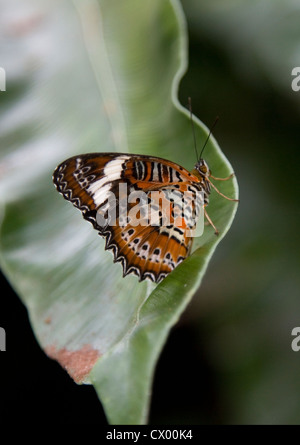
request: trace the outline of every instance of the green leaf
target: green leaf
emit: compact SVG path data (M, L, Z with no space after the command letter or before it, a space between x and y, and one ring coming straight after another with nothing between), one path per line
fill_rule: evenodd
M121 265L113 265L111 253L104 251L104 242L75 209L58 195L53 186L51 176L56 165L71 155L97 151L115 151L157 155L172 160L191 170L195 162L193 140L188 112L177 101L178 84L187 66L187 42L185 21L178 0L120 0L52 1L42 0L38 3L28 0L22 18L15 12L19 9L4 1L6 22L0 26L1 32L9 27L14 31L8 36L4 33L3 63L7 74L7 91L1 94L0 126L1 148L1 266L28 309L33 329L39 343L49 356L59 361L77 383L93 383L102 402L109 422L113 424L141 424L147 421L152 380L156 362L169 332L192 297L199 284L214 250L229 228L237 205L212 192L209 214L221 233L217 238L212 227L205 228L204 235L194 240L194 253L158 286L148 282L139 283L135 276L122 277ZM205 157L215 176L227 176L233 170L212 136L205 151ZM220 183L222 192L231 197L237 196L237 183L234 179ZM203 146L208 133L207 128L197 119L196 135L199 146Z

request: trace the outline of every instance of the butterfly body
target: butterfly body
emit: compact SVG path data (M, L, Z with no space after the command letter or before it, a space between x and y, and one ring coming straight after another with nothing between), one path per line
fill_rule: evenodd
M199 161L192 172L173 162L157 157L124 153L91 153L72 157L60 164L54 172L53 181L58 191L69 201L82 212L84 218L93 224L94 228L106 239L105 249L111 250L114 256L114 261L122 264L124 276L133 272L141 280L148 279L158 283L189 255L193 239L189 231L195 227L195 218L200 206L204 207L208 204L211 184L209 180L210 171L204 160ZM183 216L180 204L183 194L185 198L185 211ZM140 199L138 212L136 212L137 199ZM201 192L201 201L194 200ZM167 210L161 213L161 206ZM107 212L110 216L106 220ZM151 215L148 213L151 206ZM117 197L113 201L112 196Z

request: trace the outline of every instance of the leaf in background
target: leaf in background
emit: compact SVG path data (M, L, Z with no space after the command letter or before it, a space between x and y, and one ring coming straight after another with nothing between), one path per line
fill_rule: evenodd
M59 361L77 382L92 383L99 395L110 423L144 424L147 419L151 386L155 364L170 329L176 322L198 286L215 247L228 230L237 206L215 195L209 207L211 217L222 234L217 238L210 226L194 244L195 252L157 287L147 282L139 283L134 275L123 279L120 265L113 265L111 254L104 251L104 242L74 208L59 196L53 186L51 176L56 165L71 155L99 151L117 151L157 155L176 161L191 170L195 162L192 136L188 114L179 104L177 98L178 83L186 67L186 33L184 17L178 2L169 0L127 0L45 1L12 2L1 0L2 63L7 73L7 91L1 95L0 125L1 147L1 194L2 198L1 255L2 268L27 307L34 332L41 346L49 356ZM212 137L206 150L206 158L216 176L228 175L232 169ZM222 184L222 191L229 196L237 195L237 185L234 179ZM200 147L207 135L207 130L198 120L196 128L197 138Z

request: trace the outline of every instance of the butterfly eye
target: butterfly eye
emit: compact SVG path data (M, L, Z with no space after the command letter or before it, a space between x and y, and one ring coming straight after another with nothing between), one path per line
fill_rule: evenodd
M206 166L207 165L204 165L200 166L200 171L205 174L206 174L208 170Z

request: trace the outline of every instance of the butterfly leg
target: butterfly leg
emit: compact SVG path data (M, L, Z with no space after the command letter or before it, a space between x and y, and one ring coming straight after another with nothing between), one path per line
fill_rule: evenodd
M238 199L233 199L228 197L219 191L215 185L208 179L208 180L213 188L215 189L217 193L226 199L230 201L240 202L239 201Z
M216 177L210 174L210 177L215 180L222 181L226 181L230 179L236 175L233 173L231 174L227 177L226 178L222 178Z
M204 206L204 212L205 216L207 219L210 225L214 228L216 236L217 235L219 235L219 232L210 218Z

